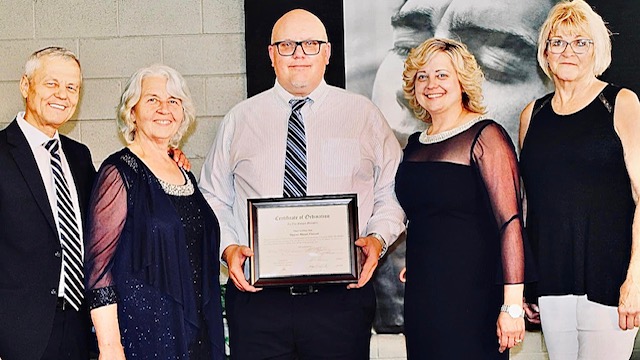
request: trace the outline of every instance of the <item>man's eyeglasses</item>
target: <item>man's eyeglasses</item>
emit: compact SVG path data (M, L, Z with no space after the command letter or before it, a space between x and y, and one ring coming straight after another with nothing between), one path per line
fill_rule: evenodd
M276 47L278 52L282 56L292 56L295 52L299 45L302 49L303 53L306 55L317 55L320 51L321 45L327 43L327 41L317 40L312 40L296 41L286 40L284 41L279 41L272 44L271 45Z
M577 39L570 42L560 39L555 38L547 40L547 48L551 53L556 54L562 54L566 49L567 45L570 45L572 49L575 54L582 54L587 53L589 49L591 44L593 44L593 41L589 39Z

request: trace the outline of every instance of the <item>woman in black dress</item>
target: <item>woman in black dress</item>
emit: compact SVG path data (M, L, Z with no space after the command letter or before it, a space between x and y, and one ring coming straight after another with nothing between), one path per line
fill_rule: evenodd
M167 154L167 149L179 141L195 117L195 111L185 80L173 69L160 64L137 70L126 85L118 110L118 124L129 146L108 157L101 166L90 203L86 269L87 295L96 332L101 359L219 359L224 359L224 349L218 264L219 228L217 219L198 189L194 175L180 168Z
M555 85L555 92L529 104L522 113L520 124L521 167L528 205L527 232L538 261L539 277L537 293L543 332L550 359L630 359L640 318L640 211L637 205L640 191L640 104L634 92L601 81L597 77L607 69L611 61L611 42L604 21L582 0L564 1L552 8L538 38L538 63Z
M495 122L484 118L481 89L483 75L474 58L463 44L449 39L429 39L409 53L404 70L405 94L417 117L428 123L428 129L410 137L396 177L396 194L408 217L406 269L408 273L405 294L405 332L409 359L508 359L508 349L523 341L524 325L522 305L525 264L518 168L513 145L504 129Z

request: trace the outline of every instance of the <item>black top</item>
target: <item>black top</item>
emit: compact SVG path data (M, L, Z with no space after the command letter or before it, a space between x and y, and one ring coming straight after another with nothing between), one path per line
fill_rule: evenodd
M503 300L503 284L523 283L532 269L526 265L527 247L523 237L520 197L520 184L516 156L512 142L502 127L492 120L483 120L444 140L427 144L419 141L419 133L410 137L396 176L396 194L409 220L407 231L407 281L405 289L404 315L408 358L422 359L427 353L431 359L508 359L508 352L498 353L496 323Z
M621 89L609 84L591 103L581 110L569 115L558 115L552 109L550 100L552 93L536 101L533 114L521 153L520 166L528 201L527 232L538 260L539 278L537 295L586 295L592 301L611 306L618 306L619 289L625 278L630 258L632 221L635 207L632 197L630 181L624 162L622 145L613 125L613 111L617 94Z

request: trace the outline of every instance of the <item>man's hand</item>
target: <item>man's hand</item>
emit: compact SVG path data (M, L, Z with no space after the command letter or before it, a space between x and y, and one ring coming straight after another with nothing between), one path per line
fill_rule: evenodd
M249 247L241 245L229 245L224 251L222 257L227 263L228 267L229 275L235 286L241 291L256 292L262 289L256 288L249 284L245 277L243 268L245 260L249 257L253 256L253 252Z
M635 328L633 327L640 327L640 289L638 285L631 276L627 278L620 288L620 296L618 309L619 319L619 327L623 330L630 330Z
M370 236L360 238L354 243L360 247L364 256L364 262L358 283L354 284L349 284L347 288L360 288L367 284L367 283L371 278L378 264L379 257L382 250L382 245L376 237Z
M171 148L168 150L168 154L178 165L178 166L182 167L184 170L189 171L191 170L191 164L190 162L184 153L178 148Z

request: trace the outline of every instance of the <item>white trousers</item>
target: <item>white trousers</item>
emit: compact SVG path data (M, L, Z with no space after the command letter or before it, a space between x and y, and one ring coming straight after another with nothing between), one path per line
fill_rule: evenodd
M638 328L624 331L619 328L617 307L607 306L589 301L586 296L566 295L564 296L544 296L539 298L539 306L542 329L550 360L628 360L631 356Z

